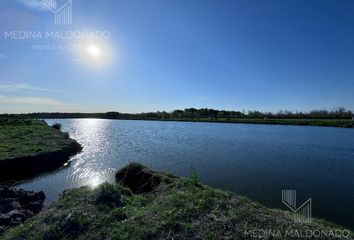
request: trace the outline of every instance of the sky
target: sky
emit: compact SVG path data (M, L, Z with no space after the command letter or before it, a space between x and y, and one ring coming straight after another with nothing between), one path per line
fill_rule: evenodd
M40 0L0 0L0 113L45 112L102 112L111 111L128 112L169 111L191 107L233 110L255 110L276 112L280 110L307 111L314 109L333 109L340 106L354 111L354 1L350 0L190 0L99 0L72 0L72 24L56 24L55 17L68 0L57 0L58 8L54 11ZM96 38L72 37L73 33L89 33Z

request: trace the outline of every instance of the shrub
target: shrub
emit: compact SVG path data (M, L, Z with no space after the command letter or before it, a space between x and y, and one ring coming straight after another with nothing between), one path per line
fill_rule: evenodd
M198 185L199 183L199 177L197 171L194 167L191 167L190 177L194 185Z
M90 224L92 220L89 216L84 213L74 211L68 215L62 223L62 227L61 225L60 228L65 234L70 236L72 239L76 239L79 235L87 231ZM52 232L54 230L53 234L54 236L58 229L53 228ZM47 238L50 239L54 239L52 238Z
M120 221L123 220L127 219L127 216L123 208L116 208L114 209L113 209L111 213L114 220Z
M106 205L110 207L119 207L123 205L122 203L121 194L119 190L119 186L115 185L117 184L111 184L106 182L102 184L98 189L96 200L97 203Z
M59 123L54 123L56 124L52 125L52 127L58 130L61 130L61 126L63 126Z

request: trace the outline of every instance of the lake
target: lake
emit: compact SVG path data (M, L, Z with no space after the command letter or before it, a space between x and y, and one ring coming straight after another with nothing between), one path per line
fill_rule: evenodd
M92 119L47 119L48 124L61 123L63 131L68 131L71 137L75 139L84 147L81 153L72 157L70 163L55 172L49 173L27 181L19 186L25 189L38 191L43 190L47 196L47 203L53 202L64 189L89 185L93 187L105 181L113 181L115 172L131 161L139 162L158 170L167 171L180 176L189 176L192 166L196 169L202 183L244 195L269 207L286 209L281 200L281 191L287 189L297 190L297 202L299 206L309 198L312 198L312 210L313 216L326 219L354 229L354 129L347 129L324 127L265 125L214 123L145 121L135 121Z

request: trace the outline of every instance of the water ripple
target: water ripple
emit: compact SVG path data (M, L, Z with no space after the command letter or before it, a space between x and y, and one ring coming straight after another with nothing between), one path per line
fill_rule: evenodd
M68 165L55 172L45 174L24 183L20 187L36 191L44 190L48 197L47 202L54 201L64 189L87 185L94 187L105 181L113 181L115 171L131 161L137 161L160 170L187 177L192 166L196 168L202 181L213 186L240 193L271 207L282 207L280 199L282 189L295 189L299 192L308 194L314 199L320 199L322 208L314 204L314 212L319 217L326 218L345 225L349 225L354 207L336 196L346 195L346 199L354 200L354 183L353 179L354 165L353 157L354 131L347 129L291 126L252 125L232 124L140 121L131 121L92 119L62 119L58 120L48 120L49 125L57 122L61 123L64 131L68 131L71 137L84 146L82 153L74 156Z

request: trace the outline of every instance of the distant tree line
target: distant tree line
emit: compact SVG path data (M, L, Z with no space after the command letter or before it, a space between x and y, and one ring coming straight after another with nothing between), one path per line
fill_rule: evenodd
M221 119L227 120L228 119L252 118L287 119L353 119L353 112L345 109L346 108L338 108L334 110L313 110L309 112L294 111L280 111L276 113L255 111L234 111L218 110L206 108L197 109L195 108L187 108L183 110L175 110L171 112L167 112L163 111L142 113L135 114L115 112L97 113L59 113L61 112L50 113L46 112L42 113L16 114L1 114L0 118L37 118L41 119L46 118L92 118L115 119L142 120L168 120L181 119L179 120L188 119L210 119L214 120Z

